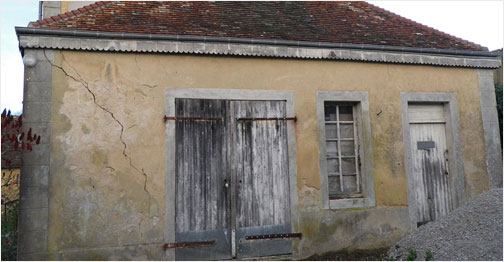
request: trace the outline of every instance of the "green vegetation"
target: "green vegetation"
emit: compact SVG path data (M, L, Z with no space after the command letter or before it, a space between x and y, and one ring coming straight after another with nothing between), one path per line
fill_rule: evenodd
M428 249L425 253L425 261L432 261L433 259L433 255L431 251L429 250Z
M417 254L415 250L411 249L408 252L408 254L406 260L409 261L413 261L417 258Z
M2 260L8 260L10 261L17 260L17 231L18 209L18 205L19 201L17 200L6 204L2 204L1 225L1 254Z

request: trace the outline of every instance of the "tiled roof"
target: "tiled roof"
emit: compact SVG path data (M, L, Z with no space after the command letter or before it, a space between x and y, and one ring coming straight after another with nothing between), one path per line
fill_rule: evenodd
M407 19L365 2L154 2L144 1L128 2L100 2L43 20L30 23L30 27L71 30L178 35L210 36L267 39L323 42L396 46L443 49L485 51L489 49L476 44L447 34Z

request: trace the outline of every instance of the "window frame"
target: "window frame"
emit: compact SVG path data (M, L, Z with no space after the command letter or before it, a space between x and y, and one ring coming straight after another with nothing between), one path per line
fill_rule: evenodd
M375 206L374 180L371 130L369 108L369 100L367 92L353 91L317 91L317 121L319 132L319 157L321 184L321 189L322 205L324 209L364 208ZM329 199L327 163L325 125L325 102L346 103L353 103L355 121L358 121L356 133L359 146L360 172L361 189L362 197L351 197L339 199Z

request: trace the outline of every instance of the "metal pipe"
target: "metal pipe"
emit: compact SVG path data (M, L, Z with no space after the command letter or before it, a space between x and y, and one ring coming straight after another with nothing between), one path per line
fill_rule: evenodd
M407 52L414 53L423 53L449 55L464 56L497 57L500 55L487 51L455 50L428 48L406 47L393 46L337 43L302 41L283 40L244 38L204 36L180 35L147 34L129 33L119 33L111 32L89 31L67 30L36 28L19 27L15 27L17 35L43 35L92 38L115 39L129 39L158 40L190 42L214 42L244 44L258 44L284 46L306 47L349 49L377 51Z
M39 1L39 16L38 20L42 20L43 18L43 13L42 15L43 7L43 2L45 1Z

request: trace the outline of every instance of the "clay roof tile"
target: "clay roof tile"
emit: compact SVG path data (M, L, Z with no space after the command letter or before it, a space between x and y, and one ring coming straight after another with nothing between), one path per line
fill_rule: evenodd
M325 2L179 2L128 1L108 2L100 1L76 10L65 13L66 17L51 18L30 23L31 27L39 27L56 29L155 34L255 38L267 39L380 45L461 50L487 51L487 48L415 22L365 2L343 1Z

